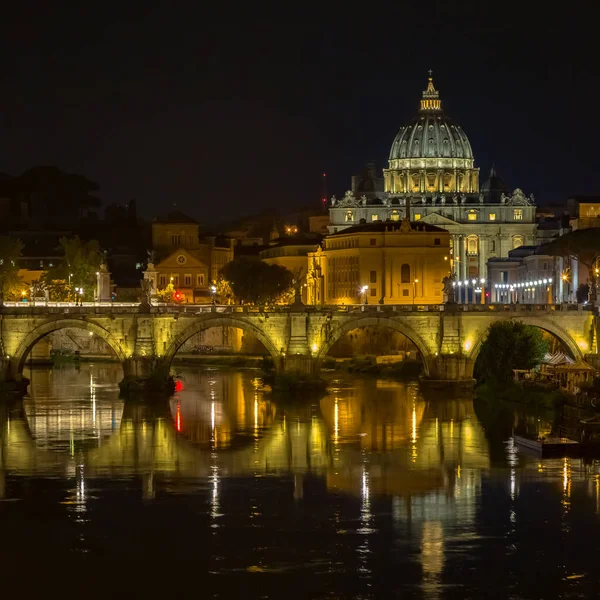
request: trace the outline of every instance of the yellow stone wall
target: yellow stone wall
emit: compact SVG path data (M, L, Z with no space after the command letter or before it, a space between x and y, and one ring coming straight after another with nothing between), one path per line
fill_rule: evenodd
M364 231L347 233L341 232L324 240L323 248L309 254L308 303L316 305L331 304L363 304L366 298L360 291L360 287L367 286L367 303L398 304L439 304L443 302L443 287L442 280L449 272L449 234L446 230L404 232L397 226L392 230L391 225L387 231ZM408 265L408 270L402 278L403 265Z

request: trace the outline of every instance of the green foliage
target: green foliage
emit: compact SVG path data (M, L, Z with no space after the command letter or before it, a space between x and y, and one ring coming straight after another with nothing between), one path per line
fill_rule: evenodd
M62 263L50 269L45 275L45 281L48 288L51 300L71 300L76 298L75 288L84 288L83 300L92 301L95 297L97 282L96 273L99 269L102 262L102 256L98 242L94 240L86 242L81 241L77 235L71 238L62 237L59 242L64 256ZM78 298L82 297L77 293Z
M243 257L235 260L227 264L222 270L221 275L230 285L236 300L242 303L262 304L276 301L280 297L289 290L292 285L293 275L290 271L280 265L270 265L260 260Z
M515 321L505 321L494 323L490 328L487 338L483 344L475 366L475 377L480 383L489 382L500 384L507 384L513 380L513 369L532 369L539 365L548 350L547 344L543 338L542 332L537 328Z
M8 236L0 236L0 302L10 297L13 290L19 287L20 279L18 275L18 260L21 254L23 247L22 241Z
M173 302L175 291L176 291L174 285L170 282L165 288L157 290L157 297L160 302L170 303Z
M559 237L542 246L541 251L552 256L560 256L566 258L571 257L575 257L588 268L591 286L590 293L590 302L596 302L596 281L597 277L595 271L596 263L600 255L600 228L590 228L588 229L579 229Z

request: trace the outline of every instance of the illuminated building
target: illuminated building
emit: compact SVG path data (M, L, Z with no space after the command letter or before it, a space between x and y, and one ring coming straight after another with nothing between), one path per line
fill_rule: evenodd
M412 221L418 220L445 228L451 235L450 243L452 267L459 281L476 277L486 277L487 259L493 257L507 257L508 251L523 245L534 245L536 241L535 207L533 197L527 197L519 188L510 194L493 167L488 178L480 187L479 174L470 143L463 129L444 113L438 93L430 76L427 87L423 93L418 114L412 122L400 129L391 147L388 166L383 172L383 192L377 191L378 179L372 174L368 177L353 177L352 188L340 201L333 197L331 201L329 232L334 233L361 223L399 221L407 216Z
M152 246L158 261L152 268L158 290L163 289L170 283L184 295L184 301L211 301L211 284L217 280L220 270L233 259L233 249L229 240L219 243L215 237L209 237L204 241L199 240L199 223L180 212L173 212L163 217L155 219L152 224Z
M308 302L315 305L372 303L391 304L438 304L443 302L443 279L449 272L449 235L446 230L424 222L409 223L407 219L399 223L374 223L352 227L328 236L317 250L308 254L309 270L307 280Z

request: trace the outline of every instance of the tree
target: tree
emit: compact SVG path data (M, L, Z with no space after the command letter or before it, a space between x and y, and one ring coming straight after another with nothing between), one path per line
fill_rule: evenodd
M227 263L221 272L222 276L230 285L236 299L242 303L262 304L275 301L292 286L293 274L284 267L277 265L270 265L258 259L243 257Z
M546 244L541 247L541 252L553 256L560 256L566 259L575 258L581 263L588 268L590 279L590 301L595 304L597 296L597 261L600 254L600 228L591 228L589 229L579 229L559 237Z
M23 247L22 242L15 238L7 236L0 236L0 306L6 297L7 299L13 289L19 286L20 280L18 274L18 260L21 254Z
M486 339L483 344L475 366L475 376L480 383L488 381L498 384L507 384L513 379L513 369L532 369L539 365L548 350L547 344L544 340L541 330L518 321L502 321L491 325Z
M59 242L64 255L64 262L50 269L45 276L46 283L51 297L58 298L62 300L72 299L76 297L89 301L94 299L96 292L97 278L96 274L99 270L103 257L97 241L93 240L86 242L81 241L79 237L69 238L62 237ZM83 294L75 293L76 288L83 289ZM63 298L66 292L68 298Z

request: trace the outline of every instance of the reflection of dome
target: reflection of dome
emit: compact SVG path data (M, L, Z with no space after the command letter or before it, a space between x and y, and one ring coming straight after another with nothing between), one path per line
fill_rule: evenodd
M452 120L443 113L438 91L433 86L432 78L429 77L428 87L423 93L420 110L415 120L407 126L401 127L392 145L389 160L412 158L453 158L474 159L470 143L464 131Z

